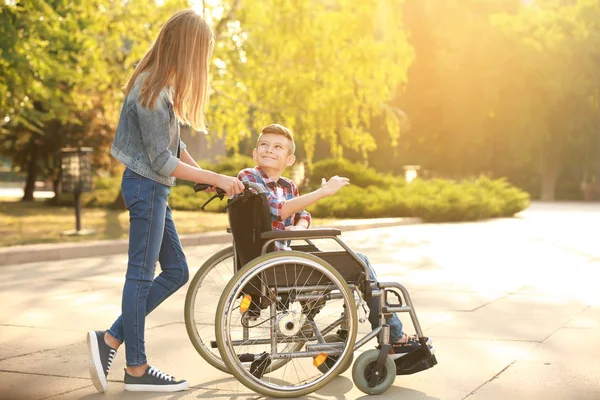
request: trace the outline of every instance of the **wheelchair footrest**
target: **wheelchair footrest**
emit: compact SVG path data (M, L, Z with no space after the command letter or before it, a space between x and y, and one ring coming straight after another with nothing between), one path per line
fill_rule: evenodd
M420 348L395 360L396 368L396 375L407 375L417 373L433 367L437 364L437 360L434 354L432 354L428 348Z

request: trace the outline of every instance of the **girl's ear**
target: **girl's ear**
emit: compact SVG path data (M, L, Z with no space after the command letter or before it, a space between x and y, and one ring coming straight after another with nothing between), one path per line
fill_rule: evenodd
M290 167L291 166L295 163L296 159L294 154L289 154L286 161L286 167Z

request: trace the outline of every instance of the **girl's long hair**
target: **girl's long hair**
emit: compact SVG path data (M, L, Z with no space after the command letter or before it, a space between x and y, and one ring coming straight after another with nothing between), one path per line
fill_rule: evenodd
M214 35L212 30L203 18L193 10L184 10L176 13L163 25L157 38L148 51L140 61L128 82L125 90L126 94L130 92L138 76L143 73L147 73L140 91L139 100L143 106L152 109L161 91L171 85L174 111L179 121L190 126L197 131L206 131L204 117L209 88L208 77L210 60L214 47Z

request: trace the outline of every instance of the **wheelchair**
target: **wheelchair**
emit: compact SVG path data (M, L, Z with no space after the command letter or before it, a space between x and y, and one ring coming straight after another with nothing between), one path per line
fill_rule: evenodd
M370 280L367 267L351 248L340 239L341 231L332 228L282 231L272 231L268 201L260 186L244 182L246 188L242 194L229 200L223 211L227 209L233 244L210 257L192 279L185 300L185 323L189 338L197 351L212 366L233 376L246 387L265 396L281 398L304 396L322 388L352 365L353 383L364 393L373 395L385 392L393 383L396 375L408 375L434 367L438 362L426 343L408 292L404 286L395 282L375 282ZM419 348L395 360L390 357L390 329L385 320L397 312L408 312L421 344ZM379 298L381 306L379 327L362 337L357 339L357 326L366 319L366 299ZM329 239L342 249L324 252L312 243L316 239ZM353 361L354 352L376 336L379 344L378 348L365 351ZM303 243L285 251L274 251L275 241ZM203 207L215 198L223 199L223 193L218 191ZM205 190L209 185L196 184L195 191Z

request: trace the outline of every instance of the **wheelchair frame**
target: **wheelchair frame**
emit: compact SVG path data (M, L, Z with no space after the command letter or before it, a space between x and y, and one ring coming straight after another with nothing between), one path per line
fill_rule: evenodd
M281 397L295 397L308 394L322 386L349 367L354 352L377 336L380 350L370 350L362 354L355 363L355 370L360 363L361 368L370 368L369 380L365 371L353 371L353 377L358 389L369 394L381 394L391 386L393 379L388 376L385 382L380 381L382 374L390 374L389 368L394 368L393 375L412 374L432 367L438 362L427 345L411 299L407 289L398 282L376 282L369 279L368 267L356 253L340 238L341 232L337 229L326 228L291 231L263 231L259 232L260 254L244 264L239 263L240 255L234 238L233 249L234 275L221 296L215 319L216 341L211 342L211 347L217 348L227 369L247 387L266 396ZM315 323L311 322L317 344L302 343L298 338L289 339L289 343L296 343L296 349L290 353L279 353L276 345L287 342L278 341L273 322L277 314L277 301L283 300L279 295L289 295L292 291L297 301L317 301L323 296L307 294L297 294L297 289L292 287L277 288L277 294L268 306L270 315L271 338L252 342L253 345L271 345L271 352L267 357L269 361L281 359L281 365L288 360L303 357L317 357L325 351L328 359L333 360L332 368L312 385L305 385L295 389L280 388L262 383L261 378L273 370L266 368L251 376L239 365L244 362L254 362L260 359L260 355L242 355L247 359L241 360L229 347L247 344L249 328L245 325L242 340L232 340L230 334L223 333L230 328L227 319L235 300L240 296L252 273L258 274L257 270L275 264L297 263L299 259L303 262L315 261L312 266L324 274L330 274L330 280L339 279L340 293L331 293L328 299L341 298L346 302L344 312L354 319L344 323L348 316L343 315L324 329L319 330ZM312 257L319 258L316 254L292 251L268 252L276 241L302 240L316 249L310 239L326 239L335 241L344 251L338 252L348 254L362 269L361 277L350 283L336 268L324 260L316 261ZM390 328L385 321L394 313L409 313L421 345L419 349L401 357L394 363L388 355L390 348ZM378 297L380 303L379 326L355 342L357 330L356 293L359 299L366 300L368 296ZM232 207L236 201L246 201L253 196L261 196L262 188L254 183L244 183L246 187L243 195L228 202L226 209ZM348 332L350 345L341 342L327 343L324 337L338 326ZM194 328L189 326L193 321L193 316L188 318L188 298L196 286L190 286L186 302L186 326L194 345L198 348L192 335ZM388 304L388 293L394 293L399 303ZM264 284L261 288L263 297L274 296ZM328 289L325 287L303 287L304 292ZM230 212L231 233L235 234ZM202 185L196 185L196 191L202 190ZM307 351L298 351L306 344ZM204 359L206 355L199 351ZM359 361L364 356L365 360Z

